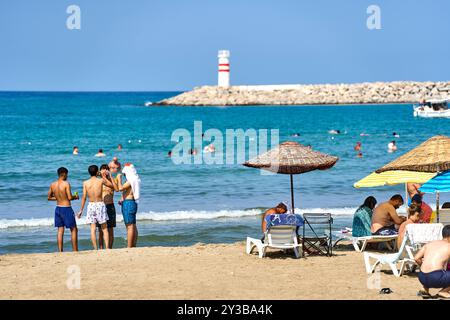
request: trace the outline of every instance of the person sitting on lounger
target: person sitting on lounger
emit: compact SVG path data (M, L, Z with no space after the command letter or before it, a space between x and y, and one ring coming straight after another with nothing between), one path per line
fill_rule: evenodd
M352 231L352 236L357 237L372 236L371 229L371 222L373 213L373 209L374 209L377 203L376 199L372 196L368 196L364 202L356 211L353 218Z
M419 223L420 219L422 215L422 210L420 205L419 204L415 204L413 203L408 209L408 219L400 225L398 235L397 244L397 248L400 249L402 243L406 232L406 227L408 224L415 223Z
M275 214L283 214L287 212L287 206L283 203L279 203L276 207L272 208L269 209L264 212L262 216L262 233L264 234L266 230L266 219L265 219L268 215Z
M375 208L374 213L372 217L372 222L371 231L373 235L394 235L398 234L398 228L407 218L402 216L402 217L398 215L396 210L401 207L404 203L402 196L397 194L392 196L390 200L386 202L382 203Z
M419 280L423 286L424 290L419 292L423 297L430 297L429 288L436 288L441 289L437 294L438 297L445 299L450 299L450 271L447 270L447 265L450 259L450 225L446 225L442 231L443 240L432 241L421 248L415 257L416 263L420 265Z

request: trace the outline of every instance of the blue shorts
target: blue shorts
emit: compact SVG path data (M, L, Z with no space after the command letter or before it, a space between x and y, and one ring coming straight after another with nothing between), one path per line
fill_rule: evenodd
M132 224L136 224L136 223L137 203L133 200L127 199L129 200L124 200L122 204L122 211L124 222L127 225Z
M446 288L450 286L450 271L439 270L428 273L426 273L420 272L418 276L421 283L425 288Z
M76 227L77 225L76 226L75 214L72 208L73 207L66 207L56 206L55 211L55 227L62 227L69 228L71 229Z

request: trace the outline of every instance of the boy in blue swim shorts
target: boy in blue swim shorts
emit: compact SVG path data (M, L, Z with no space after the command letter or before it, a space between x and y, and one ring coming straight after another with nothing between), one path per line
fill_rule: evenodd
M450 271L447 270L447 266L450 259L450 225L446 225L442 231L443 240L432 241L421 248L415 257L415 261L421 266L421 270L419 274L419 280L423 286L423 290L418 293L424 298L430 298L429 288L435 288L442 289L437 293L437 297L443 299L450 299Z
M63 251L63 241L65 228L71 229L71 239L73 251L78 251L78 240L77 236L78 232L74 212L71 206L71 201L79 199L78 195L72 196L71 187L67 181L68 175L68 169L62 167L57 170L58 180L51 184L48 193L48 201L57 201L57 205L55 209L55 215L54 219L56 228L58 228L57 241L58 249L59 253Z

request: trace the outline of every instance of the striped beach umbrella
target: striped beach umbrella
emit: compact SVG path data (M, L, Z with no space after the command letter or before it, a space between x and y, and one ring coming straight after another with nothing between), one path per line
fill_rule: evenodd
M293 174L300 174L315 170L325 170L333 167L338 160L338 157L328 155L311 149L311 148L292 141L288 141L282 143L276 147L244 163L244 166L263 169L269 171L280 174L290 174L291 196L291 212L294 213L294 202L293 179Z
M441 192L450 192L450 170L439 174L421 186L420 191L426 193L435 193L436 195L436 206L437 222L439 222L439 196Z

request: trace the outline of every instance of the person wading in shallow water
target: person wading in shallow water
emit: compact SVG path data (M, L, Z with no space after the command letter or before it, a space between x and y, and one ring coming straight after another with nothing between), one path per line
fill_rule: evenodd
M63 241L65 228L69 228L71 231L72 251L78 251L78 231L74 212L71 206L71 201L79 199L78 195L72 196L71 187L67 180L68 176L68 169L61 167L57 170L58 180L51 184L48 193L48 200L57 202L55 210L55 225L58 229L57 239L58 251L63 252Z

